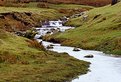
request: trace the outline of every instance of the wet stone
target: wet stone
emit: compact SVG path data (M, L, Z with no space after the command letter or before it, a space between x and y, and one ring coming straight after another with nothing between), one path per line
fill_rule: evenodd
M94 56L90 54L90 55L83 56L86 58L93 58Z
M80 49L78 48L74 48L73 51L80 51Z

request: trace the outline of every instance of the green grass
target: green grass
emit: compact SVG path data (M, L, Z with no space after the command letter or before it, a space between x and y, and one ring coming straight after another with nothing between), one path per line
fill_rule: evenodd
M86 7L86 6L79 5L67 4L69 5L64 4L54 5L55 4L50 4L50 8L46 9L48 8L40 8L36 7L38 3L34 2L25 4L24 3L25 7L0 7L0 13L10 13L9 15L5 16L5 19L1 19L0 22L0 28L1 28L5 29L7 24L7 30L10 31L11 31L12 28L15 27L19 29L21 28L25 28L25 29L29 27L31 28L32 27L37 26L41 26L41 23L40 22L47 20L53 20L57 19L56 20L60 18L65 15L68 16L74 14L78 12L79 14L79 12L77 9L74 13L73 9L83 8L87 8ZM11 14L15 14L19 20L15 19ZM31 16L29 16L24 12L27 12L31 14ZM66 9L66 11L65 8L69 8L69 7L73 8L72 10L68 9L70 10ZM25 24L25 22L29 24L30 25L26 25L22 23L24 22ZM59 9L61 8L64 9L64 10ZM89 9L90 7L89 5L89 7L87 6Z
M50 9L63 9L61 8L68 9L75 9L86 8L91 9L95 7L91 6L88 6L75 4L55 4L47 3ZM31 2L24 5L27 7L36 8L37 8L37 4L39 3L35 2Z
M53 9L64 9L62 8L67 9L81 9L86 8L84 9L88 8L86 9L91 9L95 7L82 5L70 4L50 4L49 7Z
M78 75L83 74L84 74L88 71L89 63L87 62L78 60L72 57L65 53L61 54L54 52L47 51L43 49L43 47L39 45L36 41L34 42L25 38L17 36L13 34L0 29L0 81L4 82L6 81L15 82L35 82L39 81L40 82L61 82L65 81L70 80Z
M83 16L76 18L70 20L66 25L74 26L77 27L76 29L67 31L64 33L57 34L47 38L49 40L55 39L56 40L64 45L74 46L86 49L92 49L101 50L105 52L110 53L117 55L121 55L121 15L120 11L121 13L120 7L121 9L121 3L119 3L113 6L111 6L109 5L104 7L98 8L93 9L87 12L87 13L89 16L87 20L85 21L83 21ZM94 19L95 15L96 16L99 15L98 17Z
M16 82L38 82L36 81L43 82L62 82L66 81L71 80L81 74L83 74L87 73L88 69L90 63L83 61L81 61L72 57L65 53L60 54L55 52L52 52L44 50L42 46L40 45L35 41L35 42L22 37L19 37L11 33L7 32L1 29L5 29L6 24L8 25L7 29L11 29L14 25L18 25L20 21L18 21L15 19L10 16L12 15L9 16L5 18L7 19L1 19L0 22L0 31L0 81L5 82L5 81ZM21 7L0 7L0 13L7 13L12 12L15 14L22 20L26 18L27 19L23 21L26 21L30 23L34 23L39 20L39 21L48 19L53 20L51 19L56 19L64 15L60 13L55 9L57 5L52 5L53 9L38 8L36 7L37 3L29 3L25 8ZM72 8L79 8L83 7L78 5L74 5L70 4L72 5L68 5L68 8L71 6L73 6ZM24 12L28 12L32 13L32 17L27 16ZM67 7L66 5L61 5L58 5L58 9ZM32 21L34 18L35 22ZM10 24L10 28L9 26Z
M50 9L36 8L29 8L31 7L26 8L18 7L19 8L15 7L0 7L0 13L8 13L8 15L3 17L5 17L5 19L0 19L0 28L6 29L7 28L7 30L11 30L11 28L15 27L19 29L24 28L25 28L25 29L29 27L30 28L37 26L41 26L41 21L50 20L54 20L59 18L63 16L64 15L58 12L58 11L54 9ZM14 17L12 14L16 15L19 20L18 20L15 18ZM30 25L26 25L22 23L25 22L29 24ZM30 14L30 16L27 15L26 12ZM7 27L6 26L7 24Z
M59 13L57 10L53 9L48 9L40 8L36 8L32 7L34 8L29 7L25 8L17 7L19 8L15 7L0 7L0 13L4 13L13 12L20 12L21 13L26 12L30 12L36 15L32 17L36 17L35 20L38 19L43 20L50 19L50 20L59 18L63 16L63 14ZM37 16L38 16L38 17L37 18Z
M14 12L27 12L40 13L40 14L44 12L52 13L53 11L53 13L56 12L57 12L57 11L53 9L49 9L39 8L33 8L35 7L31 8L27 7L28 8L17 7L19 8L15 7L0 7L0 13Z
M72 11L74 9L80 9L78 10L83 9L81 10L86 9L91 9L95 7L89 6L80 5L70 4L57 4L59 5L53 4L49 4L49 8L38 8L37 5L39 3L35 2L32 2L30 3L23 4L26 6L24 7L4 7L0 6L0 13L16 12L21 12L19 13L24 12L30 12L36 14L38 14L38 18L44 19L48 19L52 20L53 19L57 19L65 15L67 15L71 13L77 13ZM67 10L60 10L62 9L66 9ZM72 9L71 11L67 9ZM62 13L63 12L65 13Z
M68 9L68 8L72 9L70 8L75 9L81 8L81 9L85 8L83 9L88 8L94 8L89 6L76 5L70 4L71 5L67 4L69 5L65 4L56 5L54 4L50 4L50 8L46 9L48 8L40 8L36 7L37 3L32 2L32 3L25 4L28 6L24 7L0 7L0 13L16 12L21 12L19 13L26 12L30 12L34 14L37 14L38 18L37 16L37 20L39 17L41 21L42 20L45 19L43 20L47 19L52 20L53 19L57 19L65 15L65 14L69 14L70 11L66 10L66 13L60 13L60 10L57 9Z
M33 7L37 8L37 4L39 3L36 2L29 2L31 3L26 3L25 6L28 7L35 8Z

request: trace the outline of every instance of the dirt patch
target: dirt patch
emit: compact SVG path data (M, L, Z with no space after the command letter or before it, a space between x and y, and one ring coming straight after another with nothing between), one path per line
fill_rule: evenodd
M21 12L23 13L17 12L10 12L8 13L1 13L0 16L0 22L1 28L5 29L3 30L12 31L24 31L31 28L35 26L41 26L39 20L38 20L35 18L33 18L37 15L35 14L30 13L32 12Z

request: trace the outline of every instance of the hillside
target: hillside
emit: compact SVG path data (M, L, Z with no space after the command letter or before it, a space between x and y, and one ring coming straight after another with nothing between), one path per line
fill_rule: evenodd
M59 13L57 10L51 9L33 8L24 8L18 7L20 8L14 7L0 7L0 28L1 28L8 31L24 31L33 27L37 26L41 26L41 22L45 20L53 20L59 18L63 16L63 14Z
M72 77L74 77L81 74L85 74L88 70L86 69L89 67L89 63L88 62L80 61L72 57L71 57L67 54L66 53L60 54L54 52L46 51L40 44L35 41L30 40L25 38L19 37L13 34L0 29L0 81L3 82L7 81L14 82L12 81L23 82L38 82L36 81L43 82L51 82L53 81L60 82L72 79Z
M37 27L41 26L42 21L49 20L56 20L64 16L65 15L67 16L72 15L76 13L77 13L94 8L95 7L90 6L76 5L72 4L66 5L68 4L62 4L58 5L54 4L49 4L49 8L41 8L37 6L40 3L33 2L31 3L24 4L27 6L25 7L0 7L0 28L1 28L8 31L24 31L33 27Z
M60 3L72 3L84 5L99 6L103 6L111 3L111 0L48 0L48 2L53 3L57 3L55 4Z
M111 54L121 55L121 9L121 3L119 3L113 6L109 5L104 7L98 8L93 9L89 11L86 13L88 16L87 20L84 21L83 18L83 16L81 16L77 18L72 19L66 24L68 25L77 27L76 29L72 30L70 30L64 33L60 33L52 36L50 37L46 36L45 40L46 39L50 41L59 42L63 44L64 45L74 46L79 47L85 49L94 49L103 51L107 53L113 53Z
M61 82L71 80L75 77L79 76L78 75L87 73L89 66L90 63L89 62L81 61L72 57L65 53L61 53L61 54L58 53L45 50L43 46L38 43L37 41L28 39L23 37L17 36L12 32L23 31L25 31L33 27L41 26L41 22L45 20L54 20L59 18L67 14L68 13L63 13L59 12L57 7L52 9L43 8L39 8L33 5L37 3L31 3L26 7L0 7L0 81L3 82L9 81L10 82L56 82ZM72 12L75 7L78 8L75 4L71 11ZM63 8L61 6L60 4L59 8ZM55 7L55 5L52 5L52 7ZM82 8L82 6L78 6L81 8Z
M74 4L72 3L77 4L85 5L96 6L103 6L111 3L111 0L0 0L0 5L4 5L14 3L24 3L37 2L45 2L57 4L65 3L65 4L69 3L67 4Z

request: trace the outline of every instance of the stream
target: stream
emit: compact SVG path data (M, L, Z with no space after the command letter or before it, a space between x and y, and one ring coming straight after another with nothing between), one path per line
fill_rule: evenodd
M81 49L81 51L75 52L77 51L73 51L74 47L61 46L60 44L55 44L48 42L43 41L43 44L45 47L51 44L54 45L54 48L49 50L54 51L55 51L59 53L65 52L69 54L69 55L74 57L80 60L84 60L90 62L91 62L90 69L89 67L90 71L87 74L81 75L77 78L71 81L72 82L121 82L121 58L114 57L108 56L109 55L102 53L104 52L89 50L85 50ZM88 54L93 54L94 56L94 58L84 58L85 55L90 55Z

